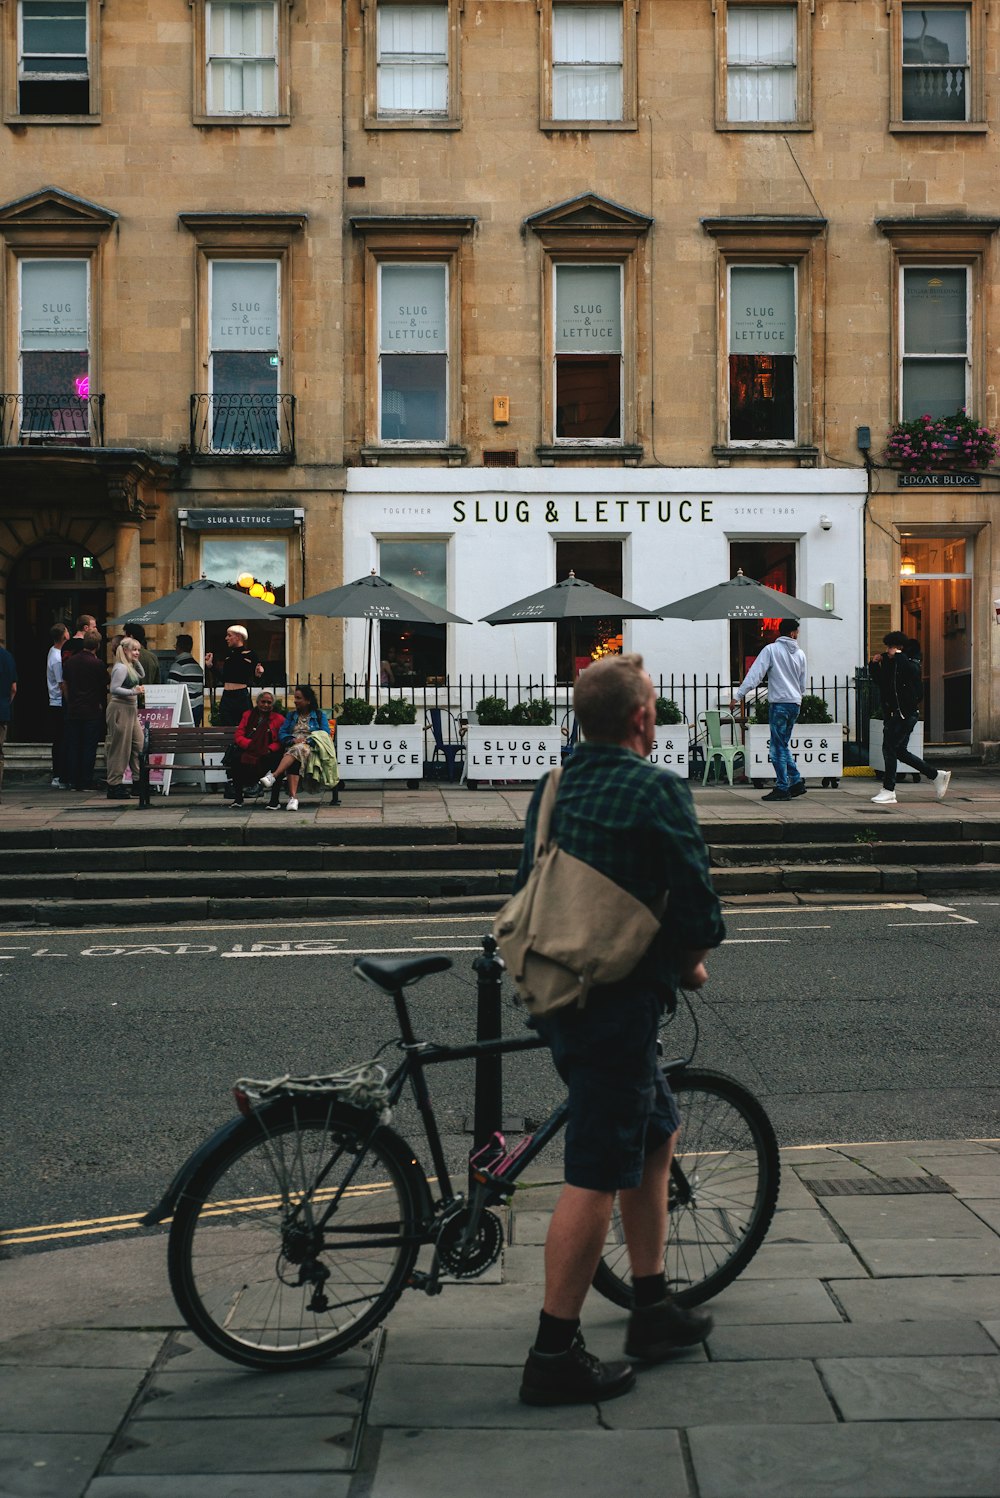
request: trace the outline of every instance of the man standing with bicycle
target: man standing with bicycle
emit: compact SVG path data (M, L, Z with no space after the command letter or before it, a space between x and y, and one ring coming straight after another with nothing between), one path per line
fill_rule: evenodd
M569 1093L564 1188L552 1217L545 1247L545 1295L536 1340L525 1365L519 1397L534 1405L587 1403L621 1396L633 1386L636 1374L630 1362L604 1363L587 1352L580 1331L580 1313L604 1247L616 1194L632 1266L634 1303L624 1348L628 1359L656 1364L705 1339L713 1326L708 1312L678 1308L668 1292L664 1274L668 1182L680 1116L656 1055L658 1025L678 986L699 987L708 979L703 959L723 940L724 928L709 873L707 853L685 782L647 763L655 737L655 692L639 655L609 656L584 670L576 683L573 707L584 738L561 777L550 833L563 852L580 859L656 910L666 903L659 933L626 980L589 990L583 1009L571 1005L535 1019ZM526 818L524 849L514 889L523 887L532 866L543 781L538 785Z

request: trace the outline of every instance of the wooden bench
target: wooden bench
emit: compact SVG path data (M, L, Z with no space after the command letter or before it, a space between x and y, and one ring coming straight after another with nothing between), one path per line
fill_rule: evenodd
M156 755L175 755L198 756L201 762L200 770L207 790L207 769L205 758L206 754L221 755L229 748L236 730L232 727L207 726L203 727L176 726L172 727L150 727L147 732L143 753L140 757L139 808L147 808L151 805L150 782L150 757ZM180 771L196 767L179 766Z

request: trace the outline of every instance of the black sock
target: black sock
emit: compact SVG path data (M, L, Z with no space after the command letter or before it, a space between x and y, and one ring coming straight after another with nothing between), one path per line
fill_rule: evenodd
M667 1296L667 1291L664 1272L657 1274L640 1277L633 1277L634 1304L637 1309L645 1308L662 1302Z
M557 1355L567 1352L572 1344L580 1325L579 1319L564 1319L551 1316L543 1310L540 1314L538 1331L534 1347L535 1352L547 1355Z

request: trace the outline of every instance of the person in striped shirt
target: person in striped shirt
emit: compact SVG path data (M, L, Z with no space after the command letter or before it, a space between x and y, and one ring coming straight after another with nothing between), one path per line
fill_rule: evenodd
M175 641L175 649L177 653L168 673L168 683L183 684L187 690L195 726L201 726L203 711L203 697L205 680L204 671L192 654L193 638L190 634L178 634Z

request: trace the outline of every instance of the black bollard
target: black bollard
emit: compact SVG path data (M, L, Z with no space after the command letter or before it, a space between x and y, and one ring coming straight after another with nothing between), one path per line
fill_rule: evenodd
M501 1019L502 1010L501 985L504 964L497 955L497 942L490 933L482 938L483 955L475 959L472 965L477 975L477 1042L499 1040L502 1034ZM502 1055L498 1052L476 1057L475 1071L474 1149L486 1145L495 1132L502 1132L503 1106L502 1081Z

